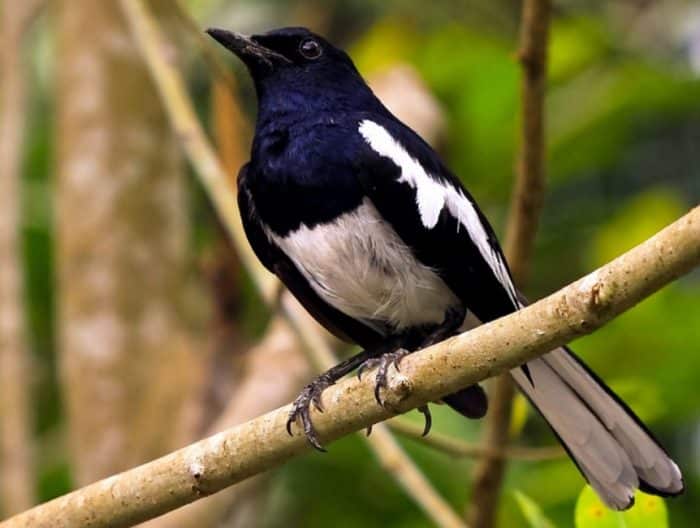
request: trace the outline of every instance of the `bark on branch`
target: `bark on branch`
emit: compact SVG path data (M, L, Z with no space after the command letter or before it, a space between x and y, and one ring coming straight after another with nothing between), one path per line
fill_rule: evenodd
M548 297L520 311L411 355L402 364L401 374L393 373L387 396L390 408L403 412L437 399L491 376L501 373L582 335L590 333L665 285L700 264L700 207L696 207L683 217L631 251ZM0 528L38 527L67 528L132 526L277 466L310 449L303 435L288 436L284 426L290 406L286 406L149 463L91 485L28 511L0 524ZM366 376L363 381L352 378L331 387L323 394L325 412L313 416L318 432L325 443L389 417L391 413L376 404L371 376Z

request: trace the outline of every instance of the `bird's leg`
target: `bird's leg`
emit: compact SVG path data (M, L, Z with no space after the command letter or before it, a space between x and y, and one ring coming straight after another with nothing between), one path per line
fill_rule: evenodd
M400 363L403 358L413 352L439 342L453 335L462 324L466 315L466 308L461 306L457 308L451 308L446 312L444 321L439 325L433 328L419 343L418 347L409 349L405 348L398 348L384 354L379 357L368 359L358 370L359 377L365 369L377 367L377 372L375 380L375 399L384 408L386 403L380 392L388 386L388 369L392 364L397 371L400 371ZM417 408L425 417L425 425L423 435L427 435L432 425L432 419L428 405Z
M456 393L449 395L442 400L449 404L459 412L467 417L475 419L482 418L485 414L488 406L486 394L483 389L477 383ZM437 343L454 335L466 317L466 310L454 310L448 312L442 325L424 339L421 348L427 347ZM423 409L418 409L426 415L426 426L424 430L424 436L430 430L429 419L430 414L426 407L427 414Z
M399 339L403 346L395 348L378 357L369 359L358 369L358 377L368 368L378 367L376 377L375 396L379 405L385 406L380 394L382 388L387 388L387 375L389 367L393 365L397 371L400 371L400 363L403 358L417 350L424 348L441 341L454 334L462 323L466 315L466 308L460 307L458 308L451 308L446 312L444 321L439 325L432 328L428 333L423 335L417 347L406 346L411 338L407 334L404 339Z
M381 397L381 391L388 386L388 368L393 365L398 372L398 366L401 359L414 351L406 348L398 347L385 353L378 357L370 358L362 365L358 371L358 378L361 378L362 373L366 370L377 367L377 371L375 379L375 384L374 393L376 401L384 408L386 401Z
M359 366L358 377L368 368L378 367L375 384L375 397L380 405L386 406L380 391L388 386L388 369L392 364L398 370L401 359L415 350L436 343L453 334L463 321L466 309L450 309L446 314L444 321L424 337L416 349L405 346L411 341L415 342L415 335L401 335L388 339L375 348L367 349L340 363L319 376L304 388L294 402L286 424L288 433L292 435L291 428L293 423L300 420L306 437L313 447L321 451L325 451L316 434L310 416L310 409L312 404L318 411L323 412L321 396L325 389ZM419 408L426 418L425 434L429 432L431 421L430 413L427 405Z
M322 374L305 386L294 402L288 417L286 426L288 433L292 434L291 427L294 422L300 420L306 437L313 447L321 451L325 451L316 434L310 416L310 408L312 403L320 413L324 411L321 399L323 391L338 380L371 358L386 351L386 345L382 344L379 348L365 350L343 361Z
M455 334L464 321L467 311L465 307L461 306L458 308L451 308L446 311L444 321L425 337L421 343L419 349L425 348L447 339Z

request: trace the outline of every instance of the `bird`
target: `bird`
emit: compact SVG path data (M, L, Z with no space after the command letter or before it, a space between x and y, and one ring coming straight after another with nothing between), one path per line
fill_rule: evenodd
M373 93L346 52L304 27L288 27L250 36L212 27L206 32L245 64L255 87L258 109L250 158L238 174L238 203L246 236L260 262L275 275L322 326L341 339L360 346L362 351L325 372L306 386L294 402L286 427L291 435L293 424L300 423L309 442L323 451L311 419L312 405L322 410L321 392L351 371L376 367L375 396L382 406L390 366L398 367L403 356L457 334L461 329L495 320L522 308L528 303L516 288L495 232L471 195L428 143L391 113ZM636 489L664 497L682 494L685 487L680 469L633 411L567 347L560 347L509 372L519 388L542 415L590 485L611 509L622 510L632 506ZM444 398L444 402L468 418L480 418L487 410L485 391L476 385ZM425 406L426 430L430 427L430 412Z

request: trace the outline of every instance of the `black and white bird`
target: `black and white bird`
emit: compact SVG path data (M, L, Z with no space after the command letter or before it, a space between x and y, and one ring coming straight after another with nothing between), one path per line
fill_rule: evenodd
M335 336L360 345L365 351L337 366L307 386L296 401L287 428L299 418L310 441L320 449L309 415L310 404L319 404L322 390L363 363L378 364L375 394L380 403L389 365L405 354L451 336L470 318L482 324L518 310L523 302L512 281L507 263L491 227L471 196L426 142L389 112L368 87L347 54L305 28L285 28L250 37L214 28L207 33L243 60L254 81L259 108L250 162L241 169L238 181L240 208L247 237L261 262L280 279L312 315ZM635 488L666 497L683 492L681 471L631 410L564 346L511 371L518 386L542 414L590 484L610 507L621 510L632 505ZM476 385L444 400L467 417L480 417L486 412L486 397Z

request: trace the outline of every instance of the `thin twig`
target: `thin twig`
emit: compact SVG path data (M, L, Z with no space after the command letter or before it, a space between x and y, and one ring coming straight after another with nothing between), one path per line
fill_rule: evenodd
M481 528L490 528L494 526L506 461L502 456L497 458L484 458L474 467L472 482L472 492L466 512L466 518L471 526ZM508 445L511 413L513 399L515 392L514 384L509 374L505 373L491 381L489 393L489 413L485 422L482 444L499 452L505 451Z
M547 74L547 47L549 30L550 0L524 0L522 14L520 48L517 54L522 69L521 88L521 106L520 153L517 165L517 176L508 221L504 246L513 278L518 285L524 284L528 279L534 244L544 197L546 175L545 134L545 97Z
M507 371L578 337L592 332L672 281L700 264L700 206L696 208L648 240L604 266L548 297L512 314L407 356L402 363L401 373L392 378L386 392L388 408L400 413L439 399L491 376ZM289 405L144 465L96 483L28 511L0 524L0 528L78 528L127 527L157 516L250 477L278 466L311 448L302 434L288 435L284 426L290 409ZM325 412L312 414L320 439L326 443L390 417L392 412L376 404L372 379L352 377L327 389L323 396Z
M544 197L545 178L544 102L546 85L547 63L546 57L549 27L550 0L523 0L520 42L518 58L522 67L520 149L515 186L506 232L505 252L516 285L522 289L528 279L532 253ZM494 526L502 481L507 461L503 458L485 458L474 468L473 491L467 511L468 522L475 528L489 528ZM491 449L501 451L507 448L513 397L515 393L514 384L509 374L504 374L492 382L492 388L489 395L490 412L486 420L483 443Z
M218 149L219 158L229 177L230 185L232 189L236 187L236 179L238 171L247 159L247 153L244 148L249 142L251 135L250 127L242 112L237 99L229 85L219 79L214 79L212 87L212 100L211 121Z
M159 29L143 2L136 0L122 0L121 4L137 42L148 64L174 128L179 135L190 163L197 168L198 174L222 222L230 231L232 240L237 251L263 299L267 302L274 297L277 286L274 277L262 270L256 257L247 243L236 202L235 188L231 187L226 174L198 121L196 114L186 92L183 81L174 65L165 56L164 51L166 47Z
M205 61L208 65L211 71L219 78L233 94L238 90L238 86L235 77L231 72L225 61L221 60L221 55L215 52L204 33L201 29L196 19L192 17L187 7L183 4L182 0L174 0L172 3L172 11L185 31L193 37Z
M460 439L441 433L433 431L427 436L423 436L423 427L401 418L396 418L387 422L388 426L393 432L419 442L434 449L455 457L474 458L497 458L533 462L551 460L566 457L566 453L560 445L541 447L525 447L511 446L502 450L496 449L480 444L472 444Z
M263 270L247 242L238 213L234 191L222 166L199 123L178 71L162 52L164 48L162 35L146 6L141 0L121 0L122 7L137 42L150 68L174 127L182 139L186 153L205 187L244 264L266 303L272 306L277 298L277 282L272 275ZM389 432L379 427L367 441L369 445L387 471L438 526L449 528L464 527L464 523L439 495L412 461L392 439L388 438ZM306 323L300 306L283 303L282 313L312 356L316 367L324 371L338 362L333 353L316 328Z

